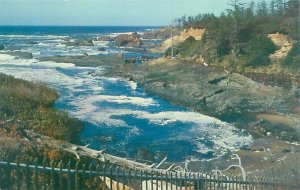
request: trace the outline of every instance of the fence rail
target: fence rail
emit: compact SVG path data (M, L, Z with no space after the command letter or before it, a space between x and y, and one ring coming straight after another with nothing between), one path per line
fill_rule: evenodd
M70 190L73 189L77 190L86 189L115 190L200 190L273 190L300 189L299 180L278 178L274 178L248 177L244 180L241 176L234 176L212 175L200 173L182 172L169 171L167 172L152 172L133 169L129 169L109 164L96 163L92 163L88 165L83 164L81 167L78 162L72 169L70 163L65 164L61 162L55 164L52 160L49 165L45 160L40 166L36 160L34 164L25 164L0 161L0 189L24 189L28 190L35 189L53 190L58 189L62 190L66 189Z

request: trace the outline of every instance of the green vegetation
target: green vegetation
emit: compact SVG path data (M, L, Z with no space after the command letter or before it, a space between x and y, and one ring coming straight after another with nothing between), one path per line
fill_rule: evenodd
M252 40L252 44L251 45L247 51L249 52L248 54L249 58L246 64L248 66L256 66L263 65L263 66L271 64L271 62L269 58L269 55L275 52L276 48L276 47L270 39L262 36L260 36Z
M78 140L77 136L83 128L82 124L79 120L69 117L67 112L55 110L53 107L58 95L54 90L47 87L42 84L29 82L11 77L0 73L0 122L10 121L18 121L18 123L23 123L25 128L52 138L74 142Z
M234 71L238 68L266 66L275 63L270 60L269 55L273 53L276 49L273 43L268 39L267 35L278 32L289 36L297 43L286 58L281 60L283 67L287 68L291 67L299 69L299 42L297 42L299 39L299 0L290 0L286 1L280 0L273 0L268 4L263 0L258 3L250 2L249 4L243 3L239 0L231 0L228 4L232 7L218 17L212 14L200 14L196 16L184 16L176 20L178 27L187 28L191 27L198 28L205 28L206 32L202 38L201 42L196 42L191 39L187 39L186 41L174 48L174 54L183 57L191 56L191 54L203 56L206 62L215 64L235 66ZM237 62L240 64L231 64L231 62ZM169 50L165 53L169 55ZM230 58L230 63L227 62Z
M200 43L194 37L190 36L190 37L186 39L183 43L181 43L177 46L175 47L173 51L174 51L174 55L179 55L183 57L187 57L192 56L198 53L197 52L197 51L200 47ZM171 48L168 48L166 52L165 53L166 56L170 56L171 54Z
M282 64L292 68L298 67L299 69L300 65L300 52L299 54L300 50L300 45L299 41L295 43L293 47L290 51L287 57L283 60Z

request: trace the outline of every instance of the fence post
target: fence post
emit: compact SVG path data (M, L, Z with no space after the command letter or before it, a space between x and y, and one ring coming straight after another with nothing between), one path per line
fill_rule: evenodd
M173 182L173 175L171 171L170 176L170 183L171 185L170 189L173 190L173 185L172 180Z
M182 180L182 172L179 172L179 180L180 190L182 190L182 183L183 185Z
M7 189L10 190L11 188L11 172L9 158L7 158L6 165L6 169L7 183Z
M116 179L117 185L116 183L117 189L118 190L119 190L119 168L117 165L116 170Z
M187 183L189 187L189 190L191 190L191 172L189 172L188 175L188 179L189 179Z
M79 181L82 182L78 184L80 184L79 189L86 189L85 183L87 179L86 176L86 165L87 164L83 163L82 168L82 180ZM83 185L82 183L83 181Z
M38 190L38 161L37 157L34 161L34 189L37 190Z
M204 183L205 183L204 189L208 188L207 187L208 174L206 174L204 181L204 182L203 184L202 178L203 180L203 173L201 178L200 179L200 175L198 172L197 177L197 189L200 190L203 188Z
M132 185L132 173L130 168L129 167L128 174L129 178L128 176L128 183L130 187L131 185L130 189L131 189Z
M16 172L17 186L17 190L20 190L21 186L21 180L22 180L20 176L20 165L19 158L17 158L17 163Z
M153 171L151 171L151 189L153 190Z
M210 174L209 181L209 190L212 190L212 174Z
M113 187L111 186L113 185L112 182L112 166L110 166L109 171L110 185L110 190L112 190Z
M184 177L184 184L185 190L187 190L187 174L185 170Z
M28 160L26 162L25 176L26 186L26 190L31 190L30 183L31 183L30 178L30 170Z
M147 171L145 171L145 176L146 186L146 190L148 190L148 178Z
M46 182L47 184L46 179L46 161L47 163L46 158L44 158L42 163L43 167L43 190L46 190L47 186L46 188L47 185Z
M99 177L99 166L100 168L99 163L97 163L96 168L96 189L99 189L100 187L100 186L99 183L100 185L99 179L100 175Z
M75 190L78 190L79 187L77 186L79 185L78 182L78 170L79 162L77 162L75 166L75 175L74 173L75 177L74 175L75 181Z
M71 185L72 183L71 182L71 178L70 165L70 159L67 165L68 172L67 173L68 186L68 190L71 190L72 189Z
M122 187L123 185L123 190L125 190L125 171L123 167L122 170L122 185L123 183Z
M176 190L178 189L178 174L179 173L175 172L175 184Z
M92 169L92 163L90 163L89 168L89 175L90 185L89 189L94 189L92 188L93 184L93 180Z
M142 182L143 178L142 180L143 172L144 171L140 170L140 189L142 190L143 188Z
M106 166L104 163L103 168L103 190L106 190Z
M60 190L64 190L63 185L63 179L62 172L63 166L62 159L59 164L59 186Z
M137 171L138 170L134 169L134 189L137 189Z
M55 181L54 176L55 178L54 174L55 176L54 169L54 162L52 159L50 163L51 167L51 182L52 190L55 190Z

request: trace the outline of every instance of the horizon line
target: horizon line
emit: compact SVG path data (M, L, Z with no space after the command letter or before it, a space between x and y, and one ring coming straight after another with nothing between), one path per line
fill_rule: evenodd
M167 27L167 25L22 25L24 24L20 25L9 25L5 24L5 25L0 24L0 28L2 26L10 26L15 27L13 26L20 27Z

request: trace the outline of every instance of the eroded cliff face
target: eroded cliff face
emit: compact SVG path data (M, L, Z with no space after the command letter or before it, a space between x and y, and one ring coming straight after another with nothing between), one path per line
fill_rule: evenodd
M175 45L176 45L183 42L188 38L190 37L194 37L197 40L201 40L203 35L205 32L205 28L188 28L186 29L185 29L178 35L173 36L173 38L169 38L163 42L159 48L161 51L165 51L166 50L170 47L171 47L172 43ZM172 41L173 39L173 43Z
M270 55L270 58L273 60L281 59L286 57L291 49L292 49L293 45L293 40L287 35L281 34L277 32L278 33L272 34L268 34L268 38L278 47L278 49L275 53Z

